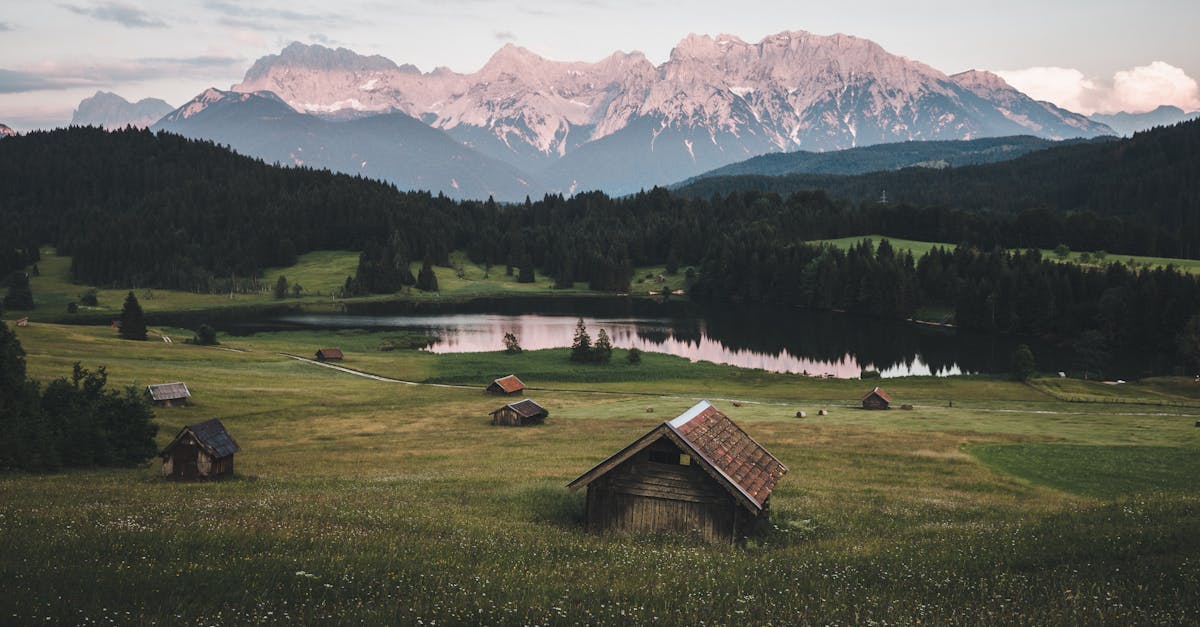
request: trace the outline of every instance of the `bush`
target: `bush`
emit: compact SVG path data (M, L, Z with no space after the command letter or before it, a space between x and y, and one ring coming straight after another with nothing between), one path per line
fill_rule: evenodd
M626 359L629 364L633 365L637 365L641 363L641 358L642 351L635 347L629 349Z
M1015 380L1020 381L1026 381L1032 377L1035 373L1036 367L1034 355L1029 347L1025 344L1020 344L1015 350L1012 357L1012 374Z
M192 339L192 343L199 345L206 345L210 346L219 344L216 335L216 331L209 324L202 324L195 335Z
M881 374L878 370L865 369L860 372L860 379L881 379Z

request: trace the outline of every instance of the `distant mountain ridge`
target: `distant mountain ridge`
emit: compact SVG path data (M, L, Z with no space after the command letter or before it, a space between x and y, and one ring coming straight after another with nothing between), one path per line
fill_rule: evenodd
M17 134L15 130L8 126L4 124L0 124L0 137L14 136Z
M148 98L132 103L114 93L98 91L94 95L81 101L73 113L71 124L80 126L87 125L98 126L108 129L115 129L130 126L145 128L152 125L174 108L161 99Z
M520 200L535 190L526 175L509 165L479 154L442 132L400 112L336 121L298 113L272 92L239 93L210 89L167 115L152 127L197 139L206 139L227 145L242 154L288 165L321 168L388 181L404 189L440 191L453 198L494 198L510 201Z
M429 124L483 154L504 161L544 181L548 190L568 193L596 188L619 194L679 180L763 153L800 150L833 150L898 141L952 139L1031 134L1046 138L1089 137L1112 133L1107 126L1020 93L992 73L972 71L951 77L929 66L888 53L872 41L844 35L824 36L793 30L748 43L734 36L688 36L673 49L668 61L656 67L639 52L618 52L596 63L550 61L515 45L504 45L477 73L461 74L442 68L426 73L381 57L294 43L275 55L259 58L233 92L273 92L298 112L328 117L347 118L398 111Z
M970 140L916 141L890 143L821 153L805 151L766 154L710 171L684 181L682 186L707 177L747 175L762 175L775 176L799 173L822 174L857 174L913 167L920 167L936 169L1009 160L1034 151L1045 149L1076 140L1055 141L1031 136L1013 136Z
M1175 106L1163 105L1151 111L1143 113L1133 113L1121 112L1114 114L1093 114L1091 119L1109 126L1120 135L1129 136L1136 132L1142 131L1159 126L1167 126L1194 119L1200 118L1200 110L1187 113Z

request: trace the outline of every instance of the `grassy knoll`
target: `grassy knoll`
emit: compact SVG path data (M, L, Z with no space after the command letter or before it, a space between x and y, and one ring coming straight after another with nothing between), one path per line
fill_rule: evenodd
M1025 385L990 379L908 379L883 382L900 402L916 402L913 411L869 412L849 409L867 384L775 375L648 355L640 369L622 366L588 377L566 364L560 350L522 354L436 355L410 350L377 350L390 334L300 332L224 338L223 348L116 340L108 328L36 324L16 330L27 352L31 375L45 380L69 372L70 362L108 366L115 385L185 379L196 397L193 407L158 410L163 445L182 424L220 415L241 445L235 480L214 484L173 484L157 480L157 463L139 469L73 471L44 476L0 474L0 614L6 623L85 622L595 623L777 624L890 622L946 624L1195 623L1200 617L1200 496L1191 482L1196 464L1179 458L1200 452L1196 412L1188 408L1068 403ZM582 495L566 492L563 484L659 422L690 405L694 396L745 399L743 407L716 402L791 468L773 495L770 528L743 547L705 546L681 537L587 535L581 528ZM487 412L502 401L478 390L381 383L280 357L278 351L308 354L316 343L348 348L347 366L413 379L484 383L498 372L517 371L539 390L530 394L552 411L545 426L506 429L487 426ZM1126 489L1114 475L1110 492L1091 492L1026 474L1043 466L1082 477L1095 462L1114 472L1152 458L1141 447L1177 451L1149 480L1171 490ZM793 418L796 409L834 408L829 417ZM571 387L600 387L606 394L562 391Z
M1190 377L1156 377L1124 383L1077 379L1048 377L1031 380L1030 385L1060 400L1078 402L1132 403L1154 405L1189 407L1200 407L1200 384Z
M1092 252L1073 252L1061 261L1089 267L1099 267L1115 262L1141 267L1154 268L1173 266L1182 272L1195 274L1200 272L1200 260L1142 256L1135 256L1110 253L1101 261L1095 260ZM858 244L864 239L872 239L876 244L883 239L888 239L896 250L909 250L915 259L919 259L935 247L953 248L957 244L940 242L927 242L874 235L863 235L832 239L814 240L809 243L822 244L829 244L841 249L845 249ZM1041 249L1042 258L1057 261L1061 260L1052 249Z
M266 269L261 280L262 289L259 293L207 294L176 290L138 288L134 290L145 312L184 312L233 308L289 305L322 308L338 302L361 302L391 300L466 300L475 298L532 295L570 296L597 293L588 290L586 282L567 289L554 289L552 278L537 273L534 283L518 283L515 275L507 276L503 265L489 268L471 262L461 250L451 253L449 266L434 266L440 291L427 293L408 288L397 294L367 296L344 299L335 296L347 277L355 274L359 253L352 251L315 251L300 256L293 267ZM52 247L45 247L38 265L39 275L31 278L36 308L32 312L9 311L3 316L10 320L30 314L33 319L69 321L73 316L66 311L67 304L78 301L91 287L72 282L70 276L70 257L57 255ZM79 313L75 316L118 316L129 288L97 288L97 306L79 305ZM645 291L662 289L663 285L643 277L648 274L654 277L665 272L661 266L635 270L635 295L645 295ZM304 289L299 297L273 298L272 289L280 275L285 276L290 284L300 283ZM684 289L685 283L682 271L669 277L665 285L672 289ZM411 268L415 277L421 264L414 261Z
M1103 498L1114 498L1139 494L1160 492L1194 494L1197 490L1195 478L1200 475L1200 451L1194 448L1155 446L1110 446L1104 447L1063 444L1028 443L1013 445L990 445L973 448L972 453L992 467L1039 484L1082 495Z

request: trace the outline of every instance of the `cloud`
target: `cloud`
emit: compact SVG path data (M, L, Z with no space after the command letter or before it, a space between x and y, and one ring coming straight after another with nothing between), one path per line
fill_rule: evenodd
M511 31L507 30L501 31L494 31L493 34L496 39L502 41L515 41L517 38L515 34Z
M91 17L100 20L114 22L132 28L157 28L167 26L166 22L145 12L139 8L122 2L104 2L86 6L80 6L60 3L60 7L77 14Z
M115 84L147 81L166 78L190 77L205 78L236 71L246 60L236 57L208 56L173 58L145 58L84 63L46 62L18 70L0 69L0 93L16 93L64 90L78 88L108 88Z
M332 39L325 35L320 33L313 33L308 36L310 41L327 46L340 46L342 42Z
M5 22L0 22L0 32L5 32L14 30L14 26L12 24Z
M219 15L218 22L228 26L261 30L277 30L290 27L295 24L316 23L324 25L348 23L352 21L342 14L332 13L307 12L278 8L258 8L242 2L232 2L225 0L206 0L205 7Z
M1054 67L1034 67L1021 70L996 71L1002 78L1014 87L1036 99L1049 101L1061 107L1084 114L1149 111L1161 105L1174 105L1186 111L1200 110L1200 84L1181 69L1161 61L1155 61L1149 64L1115 72L1111 79L1090 78L1077 69Z

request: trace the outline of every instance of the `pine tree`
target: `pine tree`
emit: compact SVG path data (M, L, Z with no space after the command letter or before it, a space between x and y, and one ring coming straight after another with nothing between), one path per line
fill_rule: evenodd
M17 271L11 275L8 282L9 286L7 294L3 300L3 306L5 310L30 310L34 308L33 296L28 276L24 271Z
M417 289L424 291L438 291L438 283L436 275L433 270L431 260L427 257L424 261L418 275L416 283Z
M610 362L613 349L612 345L606 330L602 328L599 330L596 342L592 350L592 360L597 363L606 364Z
M125 300L121 316L120 338L132 340L147 340L147 329L142 309L134 293L130 291Z
M633 347L629 349L626 359L629 364L633 365L637 365L641 363L641 359L642 351L636 347Z
M590 361L591 355L591 340L581 317L577 323L576 329L573 342L571 349L571 360L577 362L585 362Z
M275 299L284 299L288 295L289 287L288 281L284 275L280 275L273 288L273 295Z
M1014 351L1012 359L1012 373L1015 380L1020 381L1027 381L1035 374L1036 366L1034 355L1027 344L1020 344Z
M518 339L513 332L507 332L504 336L503 341L505 348L505 353L510 354L520 354L523 350L519 343Z
M535 283L535 273L531 257L526 253L522 258L517 280L518 283Z

